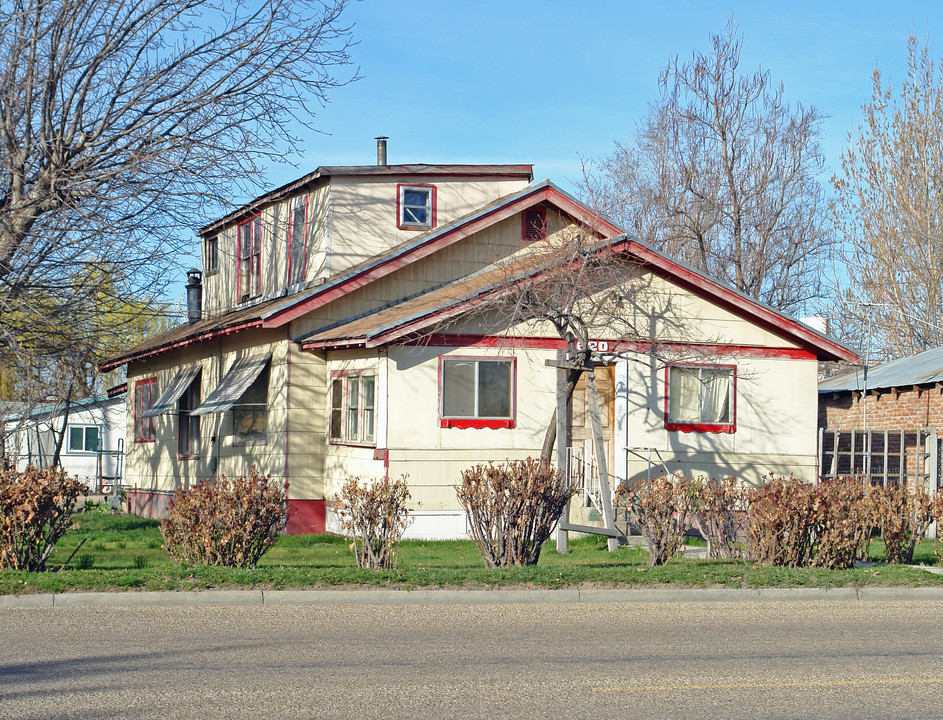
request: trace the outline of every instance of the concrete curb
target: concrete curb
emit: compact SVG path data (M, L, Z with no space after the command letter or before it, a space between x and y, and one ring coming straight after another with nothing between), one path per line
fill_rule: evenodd
M217 590L174 592L121 592L14 595L0 596L0 609L16 608L25 609L48 608L171 606L355 605L366 604L401 605L560 603L616 603L786 601L943 601L943 587L887 587L883 588L789 588L741 589L714 588L708 589L588 589L532 590Z

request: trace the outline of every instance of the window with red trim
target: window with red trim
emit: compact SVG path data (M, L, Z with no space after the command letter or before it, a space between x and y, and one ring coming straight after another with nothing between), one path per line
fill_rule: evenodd
M413 185L397 184L397 227L401 229L428 229L436 226L436 187L432 185Z
M736 366L696 365L672 365L667 368L666 429L672 431L697 432L733 433L735 429Z
M515 408L515 359L458 357L450 358L442 357L440 361L440 426L458 428L514 428Z
M134 432L134 442L151 442L155 440L153 417L142 417L143 412L149 411L157 397L157 377L141 380L135 383Z
M522 239L526 241L534 241L546 239L546 209L542 207L527 209L522 214Z
M262 230L261 215L258 215L238 225L238 238L239 252L237 257L239 264L237 276L237 295L239 303L261 295L261 238Z
M289 229L288 230L288 285L294 285L304 281L306 273L307 247L307 196L301 196L293 200L291 204Z
M330 414L329 437L331 443L376 444L376 377L373 370L367 371L345 371L333 373L330 390Z

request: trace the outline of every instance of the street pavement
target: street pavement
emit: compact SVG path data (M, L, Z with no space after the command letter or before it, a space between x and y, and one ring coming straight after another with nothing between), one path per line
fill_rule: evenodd
M307 603L288 595L267 603L207 604L207 594L198 603L95 606L87 602L55 607L0 607L0 719L171 718L713 718L943 718L943 597L911 593L906 599L828 599L793 593L790 599L744 595L733 601L671 601L664 592L653 602L575 602L562 596L505 595L506 602L448 602L450 595L426 602L343 602L343 597Z

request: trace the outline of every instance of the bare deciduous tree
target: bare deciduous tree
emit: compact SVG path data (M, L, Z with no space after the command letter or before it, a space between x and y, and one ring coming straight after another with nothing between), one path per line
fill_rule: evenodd
M792 313L805 309L806 303L821 296L822 271L829 247L818 180L822 159L817 140L821 116L814 108L794 107L784 100L782 87L772 86L768 72L743 73L740 68L742 37L731 22L722 34L712 35L710 53L695 52L690 62L671 61L660 76L661 97L639 127L634 144L617 143L614 152L600 161L598 168L588 164L584 172L584 193L591 203L648 243L778 309Z
M169 279L179 277L179 256L189 251L190 231L256 183L263 160L278 158L291 139L287 120L308 124L329 91L349 81L336 76L349 61L350 33L340 22L347 0L271 0L221 4L196 0L146 0L131 4L116 0L3 0L0 9L0 177L0 362L11 368L21 358L56 358L63 348L94 345L93 340L108 332L120 338L128 328L113 315L108 323L98 322L95 310L100 301L148 310Z
M898 91L885 84L879 68L873 72L873 98L862 106L863 121L849 138L849 146L842 156L842 176L834 178L836 223L845 249L848 281L841 293L839 313L843 319L843 335L863 347L872 339L877 356L887 359L911 354L943 345L943 154L943 66L937 68L925 47L921 49L913 36L908 40L908 71Z

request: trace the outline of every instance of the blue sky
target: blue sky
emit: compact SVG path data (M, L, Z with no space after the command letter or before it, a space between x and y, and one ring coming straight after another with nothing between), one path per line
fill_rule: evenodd
M537 180L549 178L573 192L581 174L580 158L597 158L612 150L614 140L627 140L657 94L658 71L675 55L687 59L694 49L708 50L710 33L721 31L732 14L744 37L741 68L769 70L772 81L783 84L787 100L815 106L826 115L821 140L826 159L825 178L837 170L848 133L860 118L860 105L870 98L875 65L896 83L905 75L905 42L910 33L929 43L933 56L943 56L943 2L679 2L665 3L535 0L455 2L448 0L352 0L347 20L355 25L353 57L364 79L335 91L328 106L314 108L317 133L303 132L295 167L273 165L269 170L269 188L277 186L321 165L375 163L375 135L388 135L390 163L533 163Z

